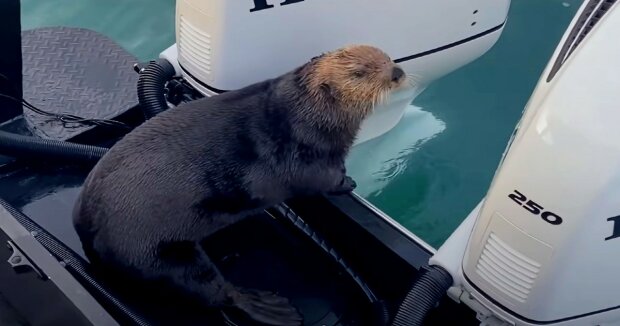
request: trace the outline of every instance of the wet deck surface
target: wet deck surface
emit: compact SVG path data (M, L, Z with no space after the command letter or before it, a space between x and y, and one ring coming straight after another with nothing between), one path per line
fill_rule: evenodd
M363 295L339 269L337 265L326 256L307 239L292 236L289 229L265 214L247 220L208 239L205 244L209 254L227 278L235 283L252 288L271 289L289 297L306 315L307 325L356 325L356 321L363 312L356 312L355 308L364 305ZM0 179L0 197L18 209L77 253L84 256L80 241L72 225L71 212L83 181L88 173L88 168L64 167L44 167L38 166L4 172ZM169 310L155 319L171 318L170 322L178 323L182 321L191 322L206 318L205 323L215 316L198 314L180 308L184 316L181 320L178 314L171 316ZM170 308L168 303L161 307L162 302L148 302L146 306L142 306L146 294L126 299L145 311L161 310ZM0 296L0 312L7 311L6 318L12 322L21 320L17 314L10 314L11 306L3 302Z
M71 213L82 183L88 172L75 168L27 168L6 175L0 179L0 197L24 213L34 221L68 246L77 253L83 255L80 241L72 225Z
M24 325L28 325L25 319L19 313L2 294L0 291L0 325L20 326Z

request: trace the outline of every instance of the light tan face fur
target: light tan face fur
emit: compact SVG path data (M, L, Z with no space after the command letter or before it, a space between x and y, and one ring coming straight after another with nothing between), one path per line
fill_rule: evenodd
M337 102L339 107L347 109L362 110L365 116L377 104L384 100L391 91L402 86L406 80L406 76L401 68L389 58L387 54L375 47L363 45L350 46L325 54L317 59L313 69L313 73L308 81L312 89L330 93Z

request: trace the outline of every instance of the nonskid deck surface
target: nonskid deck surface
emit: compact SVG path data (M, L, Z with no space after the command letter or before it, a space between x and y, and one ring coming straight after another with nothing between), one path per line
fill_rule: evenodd
M76 115L84 118L113 119L138 104L136 89L138 75L131 67L138 61L135 57L106 36L88 29L68 27L46 27L22 31L23 83L23 98L38 108L51 113ZM35 135L42 138L60 140L67 140L94 127L69 123L67 128L63 127L63 123L29 110L24 110L24 116L29 130Z

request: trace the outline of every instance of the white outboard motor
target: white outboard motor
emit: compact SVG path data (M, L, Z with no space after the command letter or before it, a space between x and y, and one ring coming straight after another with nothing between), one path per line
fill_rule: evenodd
M363 43L379 47L401 64L406 73L415 76L416 86L393 94L387 104L377 108L374 114L366 120L358 136L357 143L379 136L394 127L401 117L406 106L432 81L480 57L496 42L502 32L510 0L462 0L440 1L406 0L379 1L369 0L177 0L176 17L176 44L160 55L174 64L178 74L182 75L193 87L208 96L235 89L282 74L302 64L317 55L353 43Z
M477 311L484 325L620 325L620 127L620 43L617 38L620 27L620 5L614 0L586 0L570 25L543 74L530 100L486 197L432 259L431 263L446 268L456 281L449 292L453 298L464 302Z

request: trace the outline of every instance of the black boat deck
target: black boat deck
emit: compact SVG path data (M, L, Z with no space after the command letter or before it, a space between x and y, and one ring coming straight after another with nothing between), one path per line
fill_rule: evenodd
M305 325L371 325L373 310L362 290L333 258L277 211L271 211L244 221L213 236L206 241L205 248L227 278L236 283L250 287L276 291L291 298L306 317ZM68 113L90 118L108 118L119 117L129 124L140 120L140 115L135 106L135 82L138 75L133 76L131 56L112 46L99 46L87 52L83 46L66 46L73 41L105 44L110 41L86 30L63 28L24 33L23 48L28 49L30 42L40 42L24 58L24 96L38 108L57 113ZM325 240L329 242L349 265L387 305L392 315L417 276L417 269L426 263L432 253L382 219L352 196L347 195L330 198L320 197L293 200L287 204ZM101 279L85 262L79 240L71 224L71 210L89 167L53 165L48 162L26 162L0 157L0 198L61 243L97 282ZM76 325L87 324L82 315L51 281L38 279L35 273L15 273L6 262L11 251L3 251L0 256L0 325ZM206 324L215 325L253 325L230 311L228 315L160 297L155 289L116 287L108 282L110 292L149 324L178 325ZM32 134L45 138L100 144L111 141L120 135L102 127L83 127L65 130L59 122L46 122L27 110L24 116L4 123L0 129L22 134ZM428 317L427 325L477 325L474 312L446 298ZM125 312L117 307L64 258L59 261L116 318L125 324ZM67 56L79 61L60 66L40 65L41 55L59 58ZM0 242L6 243L8 237L0 229ZM102 79L93 84L93 76L98 76ZM117 59L107 60L111 52ZM49 86L51 91L41 91Z
M274 213L260 215L242 222L213 236L205 244L209 253L227 278L241 285L255 288L276 290L291 299L304 313L307 325L369 325L371 307L360 289L335 261L281 215ZM395 229L377 219L370 210L359 207L356 219L346 214L347 208L354 207L356 200L346 195L345 198L312 198L293 201L288 204L309 224L328 241L367 283L379 297L385 300L393 313L416 276L416 268L425 263L430 254L402 234L397 238L390 235ZM84 169L31 167L0 177L0 196L78 253L82 250L70 222L70 212L85 173ZM168 322L162 325L180 324L192 325L201 320L207 322L224 322L221 315L196 309L188 311L187 306L174 307L166 298L157 297L157 293L145 293L147 288L131 294L116 292L119 297L148 321ZM428 325L476 325L474 313L446 299L439 309L431 313ZM32 312L20 314L35 325L40 323L31 320ZM29 282L37 282L33 272L19 277L30 278ZM41 306L33 305L25 311L41 311ZM381 234L392 236L391 240L382 241ZM15 290L6 289L7 293L15 294ZM372 224L360 222L374 220ZM21 310L28 306L20 304Z

